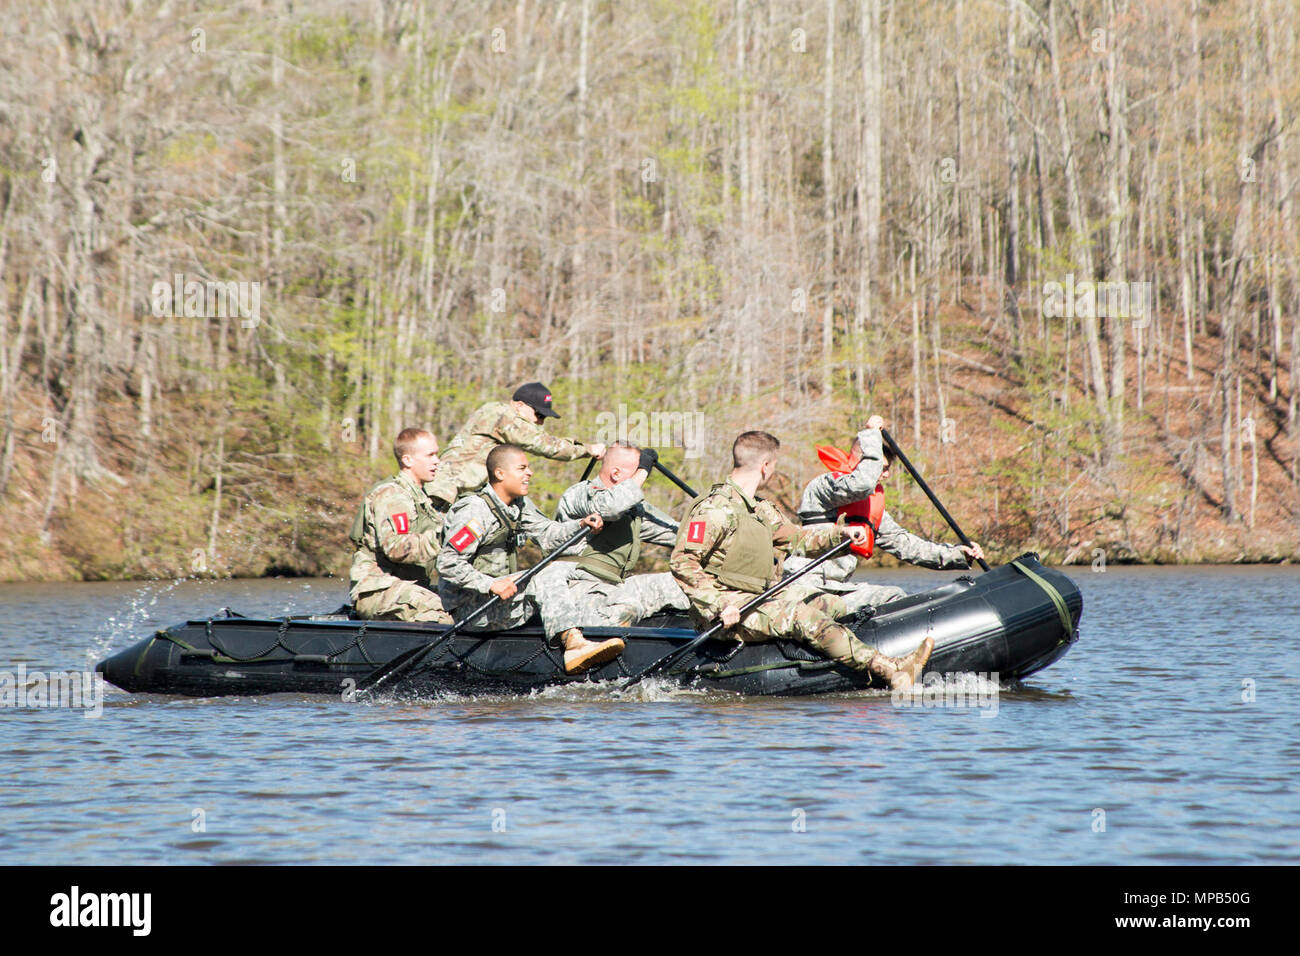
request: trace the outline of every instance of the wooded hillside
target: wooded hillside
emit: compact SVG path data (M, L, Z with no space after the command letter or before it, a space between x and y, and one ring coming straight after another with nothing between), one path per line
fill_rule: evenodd
M516 0L512 2L8 0L0 11L0 514L7 528L0 579L339 571L347 568L346 529L360 492L392 464L387 444L403 425L428 425L446 442L477 404L535 378L550 384L563 418L549 427L595 440L622 422L700 487L725 471L734 433L764 427L787 444L782 500L818 471L813 442L843 444L877 410L971 535L1008 553L1031 547L1067 561L1300 559L1300 227L1300 54L1293 0L893 0ZM922 496L899 478L892 508L923 533L946 534ZM582 468L545 463L534 495L545 508ZM683 499L661 483L664 505Z

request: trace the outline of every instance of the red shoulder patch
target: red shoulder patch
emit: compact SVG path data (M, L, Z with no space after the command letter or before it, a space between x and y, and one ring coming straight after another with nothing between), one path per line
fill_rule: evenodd
M703 521L695 521L690 523L686 540L690 543L703 543L704 539L706 523Z
M464 553L468 547L477 541L477 536L467 524L449 539L449 544L459 553Z
M410 530L409 517L407 513L396 513L390 517L397 534L403 535L408 534Z

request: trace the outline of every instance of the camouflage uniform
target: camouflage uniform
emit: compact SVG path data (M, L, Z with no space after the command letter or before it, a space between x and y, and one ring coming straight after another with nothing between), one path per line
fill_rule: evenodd
M434 498L450 504L460 496L483 488L487 482L486 459L493 447L507 443L518 445L527 453L559 461L570 461L589 456L590 452L585 443L548 434L541 425L525 420L508 401L485 404L472 414L466 424L441 453L439 467L434 479L425 485L425 490Z
M712 624L727 605L741 606L782 578L784 556L803 556L824 551L842 539L842 524L799 527L785 520L771 503L749 497L730 479L693 502L680 527L670 562L671 571L687 596L698 625ZM791 638L855 669L866 669L876 650L862 643L836 619L848 613L842 599L801 582L792 584L747 614L727 633L748 642L761 642L777 637Z
M598 479L573 484L561 497L555 518L566 521L597 512L605 522L602 532L589 538L569 576L569 587L583 616L583 626L634 624L666 608L688 611L690 604L670 573L632 574L643 542L672 547L677 537L677 524L667 515L644 500L643 489L630 479L608 488Z
M856 436L863 456L852 472L847 474L827 473L814 479L804 489L798 512L804 525L836 520L838 508L866 498L875 490L885 465L880 429L865 429ZM905 531L885 511L876 534L874 548L885 551L908 563L935 569L969 568L966 557L957 546L935 543ZM906 592L898 587L856 583L849 580L857 567L858 556L851 553L826 562L805 578L821 590L839 594L851 613L865 606L875 607L906 596ZM787 570L794 571L806 565L808 560L792 558L787 564Z
M350 573L350 599L357 614L362 618L450 623L451 619L432 587L429 570L440 548L443 515L416 481L403 472L375 485L368 491L353 523L350 537L356 547Z
M447 514L445 524L448 533L436 560L439 594L448 610L458 621L491 598L491 582L518 570L517 550L526 538L536 541L545 552L550 552L579 531L579 521L556 522L546 518L526 497L505 505L490 488L460 498ZM548 639L579 624L580 614L565 583L571 569L562 563L551 563L528 582L527 586L508 601L499 602L467 627L473 629L503 630L524 624L535 612L539 612Z

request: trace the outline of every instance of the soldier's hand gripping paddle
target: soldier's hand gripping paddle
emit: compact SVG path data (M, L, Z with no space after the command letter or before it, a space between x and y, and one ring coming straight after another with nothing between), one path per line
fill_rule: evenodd
M447 629L435 640L404 652L378 668L357 683L357 690L372 691L384 684L399 680L413 669L430 653L448 641L465 627L481 616L503 599L494 593L491 598L464 618ZM522 574L516 581L517 593L522 592L532 578L554 560L586 537L592 530L589 526L585 526L564 543Z
M700 634L685 645L654 661L639 673L629 678L619 689L625 690L646 678L669 668L702 644L724 630L725 626L720 621ZM739 610L741 620L748 613L798 579L823 563L845 552L852 543L852 539L847 538L798 571L785 577L770 588L746 603Z
M973 543L958 526L952 516L938 499L910 461L895 442L887 430L882 427L881 432L882 437L896 456L902 463L958 537L968 547L973 547ZM990 571L990 567L983 558L976 558L978 562L984 572Z

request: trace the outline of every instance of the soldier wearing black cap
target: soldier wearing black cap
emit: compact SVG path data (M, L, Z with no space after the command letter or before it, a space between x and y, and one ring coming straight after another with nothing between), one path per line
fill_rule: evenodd
M489 452L499 444L515 444L530 454L561 461L570 461L585 457L603 458L606 445L599 443L588 444L577 440L550 435L542 428L546 418L560 418L552 406L552 394L543 383L533 382L519 386L509 402L488 403L474 412L460 432L456 434L441 455L441 464L435 478L424 486L426 492L447 507L461 495L479 490L487 481L486 460Z

